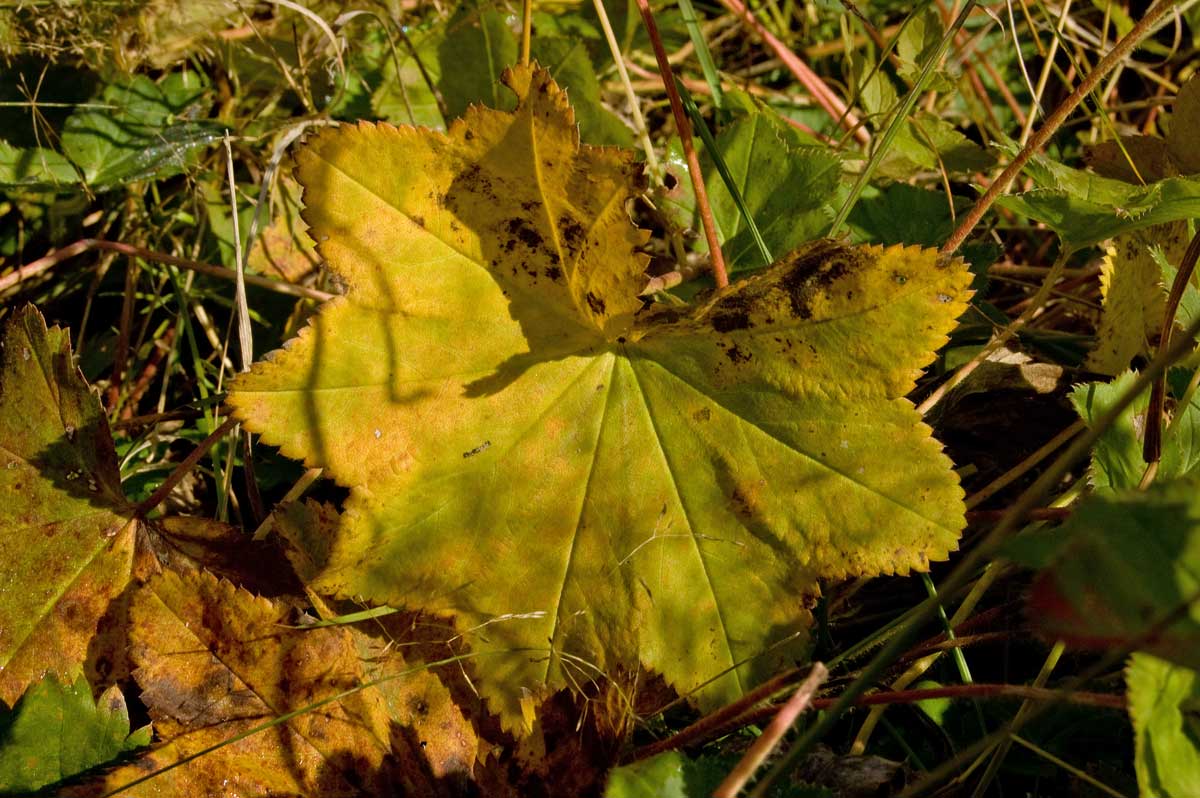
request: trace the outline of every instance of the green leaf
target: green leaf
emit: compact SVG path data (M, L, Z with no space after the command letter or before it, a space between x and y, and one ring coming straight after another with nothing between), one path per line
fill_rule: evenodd
M841 173L841 160L823 148L803 146L799 135L772 112L758 112L746 116L723 129L716 139L716 149L728 167L735 183L769 250L777 257L828 231L833 212L830 203L834 200ZM705 152L702 157L702 168L713 214L722 242L722 250L731 271L735 272L761 268L764 264L752 234L725 183L713 165L712 153ZM694 214L694 200L689 197L686 213Z
M63 153L82 171L85 182L94 188L102 189L145 178L167 176L184 172L193 153L219 139L222 133L214 124L204 121L193 121L177 117L202 96L203 92L192 72L188 77L176 73L160 86L141 74L125 84L109 84L99 101L111 105L112 109L80 109L67 118L62 136Z
M953 175L971 173L989 168L997 161L993 154L968 138L947 121L922 110L909 117L894 140L882 166L883 172L899 179L907 179L915 168L943 171Z
M515 114L474 107L446 133L365 125L321 133L297 156L312 230L324 258L351 286L285 349L238 378L229 400L241 419L288 455L319 465L352 490L339 529L312 584L318 591L452 615L469 644L482 655L479 688L510 729L523 725L522 702L573 683L578 667L627 674L643 663L707 707L727 701L801 651L809 618L804 602L818 591L818 579L919 570L953 550L963 523L962 494L946 457L905 397L965 307L970 276L964 264L917 248L854 247L819 241L690 307L642 307L645 234L631 225L624 209L642 183L631 151L579 145L565 96L543 69L515 68L505 75L520 101Z
M848 219L849 225L858 240L888 245L904 243L925 246L937 246L946 239L953 230L955 221L951 214L951 204L944 193L902 183L892 183L882 190L870 186L855 206Z
M17 148L0 139L0 188L47 189L76 182L77 174L73 165L62 155L49 149L41 147Z
M30 305L15 312L6 322L0 359L0 497L0 604L0 700L11 703L30 685L48 673L64 676L78 671L100 618L128 583L137 524L121 490L116 455L103 410L74 364L67 332L56 327L47 330L41 314Z
M936 57L938 47L945 33L945 26L939 12L931 5L926 5L923 9L914 12L910 18L906 20L897 40L895 52L901 64L898 73L909 86L915 84L928 59ZM942 69L934 72L927 89L941 93L952 91L954 87L953 77Z
M508 24L505 12L495 9L468 3L447 23L444 36L438 45L439 69L438 87L446 104L447 113L450 118L461 116L472 103L483 103L491 107L511 109L514 101L497 79L504 69L518 60L518 46L516 36Z
M126 702L120 690L113 685L97 701L93 700L91 688L86 679L80 675L72 684L61 684L53 677L49 677L29 689L12 710L0 713L0 795L13 795L35 791L111 761L125 752L149 745L152 733L149 725L131 734Z
M1020 194L1001 197L997 204L1049 226L1058 234L1067 248L1076 249L1093 245L1121 234L1200 215L1200 177L1175 177L1140 186L1064 166L1042 156L1035 156L1028 170L1040 188Z
M390 56L384 63L381 82L371 97L372 112L378 117L395 123L418 125L444 130L445 121L439 109L437 99L425 76L436 85L441 72L437 51L442 42L442 33L436 30L420 35L412 34L414 54L398 42L395 61Z
M1106 491L1132 489L1138 485L1146 468L1142 448L1149 395L1149 389L1137 399L1102 433L1093 450L1090 471L1091 482L1095 488ZM1200 464L1200 400L1194 397L1191 403L1174 411L1178 419L1163 440L1162 456L1158 473L1159 479L1172 479L1193 473ZM1135 380L1135 374L1125 373L1109 383L1093 383L1077 387L1070 398L1080 416L1091 425L1108 411Z
M1187 798L1200 794L1200 675L1195 671L1146 654L1134 654L1126 671L1130 712L1135 732L1135 768L1141 795L1159 798Z
M1036 577L1031 592L1032 617L1045 635L1076 646L1099 649L1129 646L1190 668L1200 667L1200 562L1200 493L1195 476L1166 483L1155 483L1149 490L1096 495L1083 502L1057 533L1065 543L1056 561Z

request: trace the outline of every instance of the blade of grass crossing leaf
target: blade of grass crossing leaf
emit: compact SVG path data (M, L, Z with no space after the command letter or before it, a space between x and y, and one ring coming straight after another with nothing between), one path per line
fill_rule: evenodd
M855 90L848 99L846 109L836 121L837 126L842 125L845 116L858 104L864 89L872 80L896 49L901 38L910 22L925 10L933 0L928 0L914 8L912 12L902 20L894 35L865 76L861 80Z
M98 798L112 798L134 787L216 751L320 708L343 700L361 691L388 683L420 671L439 667L464 661L478 655L471 653L467 653L428 663L424 663L347 689L303 707L282 714L270 720L246 730L218 743L183 757L162 768L155 770L103 794Z
M845 222L876 169L880 164L922 93L925 86L937 65L943 58L950 44L977 4L977 0L967 0L957 16L946 31L935 52L931 54L884 133L871 157L858 176L831 227L829 235L834 235Z
M391 607L381 606L358 612L345 614L326 619L322 619L302 626L288 627L289 628L309 629L352 624L393 614L400 611Z
M759 230L752 215L746 206L740 191L714 139L689 92L682 82L676 79L676 84L685 108L713 161L741 216L755 241L765 265L773 264L774 259Z
M724 111L725 105L721 82L715 63L699 23L699 18L691 0L679 0L679 6L683 14L683 18L698 61L705 79L710 89L713 102L717 109Z

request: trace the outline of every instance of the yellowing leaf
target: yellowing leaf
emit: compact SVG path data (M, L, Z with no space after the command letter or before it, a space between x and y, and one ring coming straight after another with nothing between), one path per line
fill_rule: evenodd
M74 365L68 333L56 327L48 330L40 313L30 306L17 311L6 321L0 364L0 609L0 700L11 705L26 687L50 673L66 680L82 663L100 618L129 581L137 525L132 519L132 509L121 492L115 451L101 406Z
M1186 220L1117 235L1102 263L1101 286L1104 301L1103 312L1097 331L1097 345L1087 359L1086 368L1099 373L1114 375L1127 370L1134 356L1153 354L1162 332L1168 287L1162 281L1162 270L1152 254L1151 247L1160 247L1166 262L1178 266L1190 239Z
M961 261L940 261L934 251L817 242L692 307L640 310L644 234L630 224L623 206L640 188L640 173L627 152L580 145L565 97L542 69L514 68L504 78L519 100L511 114L474 106L446 132L366 125L319 134L298 157L309 222L325 260L350 284L288 348L238 378L230 399L239 416L266 441L329 472L353 490L337 534L305 560L318 591L451 615L477 654L480 690L510 729L528 728L521 702L601 674L649 666L708 706L734 698L764 673L800 653L817 580L922 569L954 548L962 522L961 490L946 458L904 396L965 307L970 277Z

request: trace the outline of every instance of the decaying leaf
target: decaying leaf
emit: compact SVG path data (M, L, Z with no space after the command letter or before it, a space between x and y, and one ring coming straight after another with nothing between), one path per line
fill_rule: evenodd
M137 523L121 490L115 451L103 411L73 362L68 332L56 327L47 330L42 314L30 306L15 312L6 323L0 360L0 540L0 700L12 704L25 688L49 673L66 679L81 666L98 621L129 581Z
M304 630L290 628L292 609L285 604L256 597L208 574L164 572L138 591L133 602L134 634L131 653L138 667L134 674L158 735L166 743L138 762L116 769L89 790L114 789L150 772L237 736L280 715L318 702L363 683L362 667L347 631L331 628ZM219 748L130 790L129 795L177 795L283 794L334 796L395 794L402 786L391 766L389 720L376 695L366 689Z
M962 523L961 490L945 456L904 396L965 307L970 277L964 265L916 248L853 247L818 241L691 307L641 310L645 234L631 225L624 207L642 186L631 152L580 146L566 97L541 68L513 68L504 77L519 99L515 113L473 107L446 132L365 124L318 134L297 157L310 223L323 257L350 284L289 347L238 379L230 399L240 418L287 454L323 468L353 490L339 529L311 585L318 591L450 615L478 655L479 688L510 729L527 728L522 701L612 671L647 665L708 707L736 696L765 671L800 653L817 579L919 570L954 549Z

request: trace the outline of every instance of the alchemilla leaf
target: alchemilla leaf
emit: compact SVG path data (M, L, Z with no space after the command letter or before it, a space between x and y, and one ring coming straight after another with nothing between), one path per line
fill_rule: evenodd
M322 255L349 285L291 345L238 379L230 399L240 419L285 453L323 467L352 490L335 537L315 555L315 590L451 615L477 653L480 689L511 729L523 725L522 701L594 676L651 667L706 706L730 699L801 649L818 580L918 570L954 549L963 523L962 494L948 460L905 396L966 305L970 276L961 261L941 261L933 251L816 242L693 306L641 308L645 234L631 225L624 206L642 187L632 152L580 145L567 97L541 68L513 68L504 77L518 99L513 113L473 106L445 132L367 124L320 133L297 155L309 222Z

